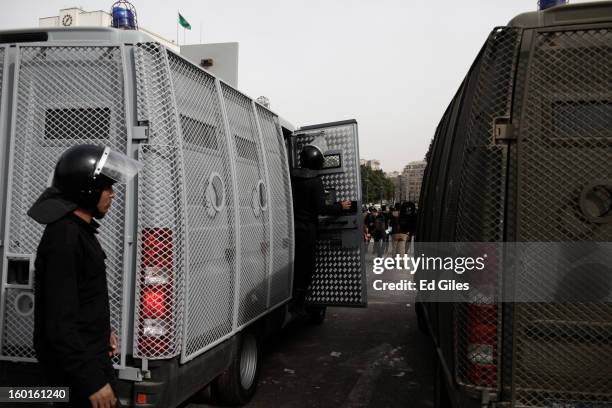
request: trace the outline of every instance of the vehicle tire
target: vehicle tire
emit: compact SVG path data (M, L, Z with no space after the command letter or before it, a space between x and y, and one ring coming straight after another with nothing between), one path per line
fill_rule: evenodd
M215 400L212 395L212 384L209 384L203 388L191 397L190 401L194 403L212 404L216 401Z
M252 331L246 331L238 335L237 346L236 352L229 367L214 380L212 386L212 393L214 400L227 405L244 405L251 399L255 392L257 385L260 372L260 350L258 338Z
M323 323L325 319L327 307L325 306L307 306L305 309L308 316L308 322L314 325L319 325Z

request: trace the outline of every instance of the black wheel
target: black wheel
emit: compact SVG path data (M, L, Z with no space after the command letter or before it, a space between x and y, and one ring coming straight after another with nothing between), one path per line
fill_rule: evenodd
M209 384L203 388L191 397L190 401L196 403L212 404L216 401L215 400L212 395L212 384Z
M308 316L309 323L316 325L321 325L324 321L326 316L326 312L327 306L307 306L305 309Z
M229 367L215 379L212 385L212 394L215 400L224 404L233 405L244 405L251 399L255 392L257 386L260 369L260 352L258 338L254 333L247 331L239 335L236 353L232 356L232 361Z

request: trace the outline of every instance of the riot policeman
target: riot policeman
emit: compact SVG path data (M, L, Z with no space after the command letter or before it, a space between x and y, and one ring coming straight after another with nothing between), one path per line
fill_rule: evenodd
M301 167L293 170L291 176L292 185L295 231L295 256L294 279L294 301L297 308L303 308L307 290L311 282L315 266L314 260L317 235L317 224L319 215L340 215L343 210L351 209L351 201L344 201L337 203L327 204L325 200L325 193L322 181L318 176L318 171L322 169L324 162L324 153L326 149L325 139L319 137L309 144L303 147L299 155L299 159Z
M96 236L99 225L94 219L102 219L109 210L115 194L112 187L115 182L125 183L135 175L141 167L139 163L106 147L90 145L80 145L70 148L62 154L56 165L52 185L44 191L27 214L38 222L46 226L38 248L35 264L35 310L34 347L41 367L51 385L69 386L70 404L76 407L114 407L118 403L113 387L116 380L111 358L117 347L116 337L111 333L109 300L105 267L105 254Z

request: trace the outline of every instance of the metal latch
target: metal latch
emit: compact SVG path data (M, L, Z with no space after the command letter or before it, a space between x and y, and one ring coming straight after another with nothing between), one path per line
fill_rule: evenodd
M118 375L119 379L131 381L136 382L142 381L144 377L142 372L141 369L133 367L126 367L118 371Z
M132 140L147 140L149 136L149 127L147 126L133 126L132 129Z
M494 142L503 141L516 140L516 136L514 130L514 126L510 122L510 118L506 117L499 117L494 119L493 124L493 136Z

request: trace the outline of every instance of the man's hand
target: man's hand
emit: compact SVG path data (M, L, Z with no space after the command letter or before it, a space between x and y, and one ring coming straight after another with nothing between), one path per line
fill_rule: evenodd
M351 205L352 205L350 200L345 200L340 203L342 207L343 210L347 210L351 209Z
M118 340L116 335L115 332L111 332L110 338L109 341L109 357L111 357L118 354L118 349L117 351L118 345Z
M93 408L115 408L117 404L117 399L110 385L108 383L99 390L93 394L89 396Z

